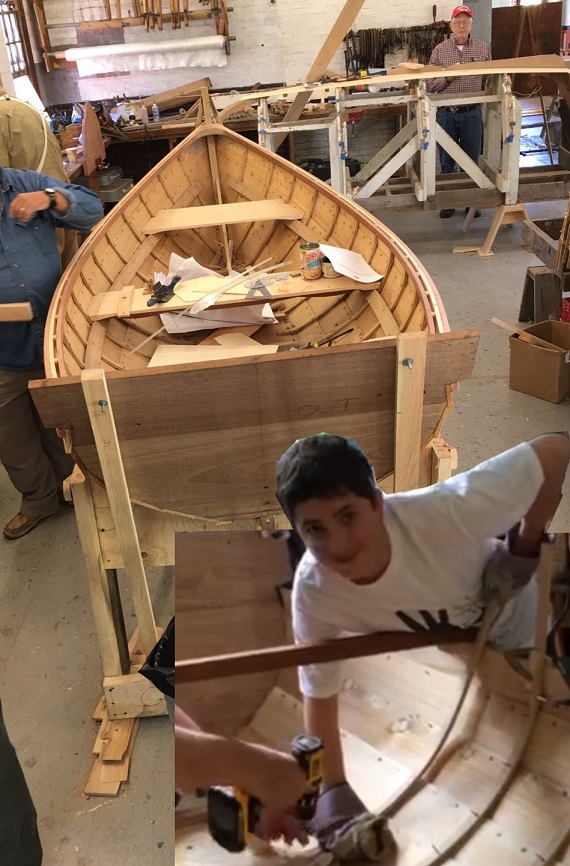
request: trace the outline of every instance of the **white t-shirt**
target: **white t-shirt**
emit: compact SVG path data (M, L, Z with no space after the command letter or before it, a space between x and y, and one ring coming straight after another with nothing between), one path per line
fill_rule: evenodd
M430 628L439 622L467 628L480 622L483 610L481 595L483 569L496 541L495 536L505 533L525 515L534 501L544 481L542 466L531 444L523 443L465 472L427 488L388 495L384 499L384 519L392 550L391 560L385 573L374 584L356 585L320 564L307 549L296 570L292 600L294 640L299 644L336 638L346 634L360 634L383 630L406 631ZM504 610L493 630L494 645L501 649L526 645L536 598L536 585L530 584ZM324 699L338 692L341 685L341 662L299 667L300 688L304 695Z

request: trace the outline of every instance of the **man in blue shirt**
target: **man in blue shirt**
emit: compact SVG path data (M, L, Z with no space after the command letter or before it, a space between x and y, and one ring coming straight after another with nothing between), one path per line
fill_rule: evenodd
M19 512L4 528L5 539L16 539L31 531L42 520L58 512L61 499L63 482L73 469L73 460L65 451L56 431L45 429L28 393L28 381L44 377L43 350L44 328L50 303L61 275L61 267L55 232L56 227L70 228L86 233L103 217L103 207L97 195L78 185L67 184L50 176L31 171L1 168L0 176L0 303L30 302L34 318L29 322L0 322L0 460L22 498Z

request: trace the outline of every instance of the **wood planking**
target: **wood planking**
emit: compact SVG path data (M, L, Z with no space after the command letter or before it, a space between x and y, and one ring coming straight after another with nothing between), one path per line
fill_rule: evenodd
M182 371L153 370L135 375L124 372L109 375L108 382L129 488L133 499L189 514L212 517L249 515L276 509L273 493L275 460L293 440L314 431L314 425L356 438L369 456L381 478L393 470L395 367L395 340L274 355L251 361L223 361L207 366L196 364ZM450 378L460 381L471 374L478 339L474 331L429 337L422 440L428 439L447 403L446 387ZM88 469L100 478L90 426L77 380L35 385L31 393L46 426L73 429L76 454ZM184 475L172 474L172 453L187 467ZM193 403L172 400L171 394L193 393ZM323 381L330 383L324 396L321 385ZM221 477L219 465L226 467Z

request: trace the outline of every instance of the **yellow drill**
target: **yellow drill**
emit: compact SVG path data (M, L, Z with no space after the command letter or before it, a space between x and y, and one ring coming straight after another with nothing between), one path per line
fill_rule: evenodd
M211 836L222 848L234 853L242 852L255 835L255 829L259 821L263 807L259 800L245 792L234 788L213 787L208 789L207 801L208 827ZM306 735L298 735L291 744L291 753L305 774L308 784L315 789L308 792L297 802L293 813L300 822L307 823L313 818L319 793L319 787L322 781L323 741L318 738Z

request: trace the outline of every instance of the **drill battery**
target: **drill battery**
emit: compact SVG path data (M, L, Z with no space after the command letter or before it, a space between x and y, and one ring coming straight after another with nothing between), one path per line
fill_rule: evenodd
M255 830L261 816L263 805L259 800L245 792L237 789L224 787L213 787L208 789L207 802L208 828L211 836L219 845L229 852L236 853L243 851L255 835ZM291 753L306 776L308 786L313 787L314 791L309 791L296 803L293 814L301 823L307 823L313 818L319 793L319 786L322 781L323 744L321 740L313 736L301 735L294 739L291 745Z

